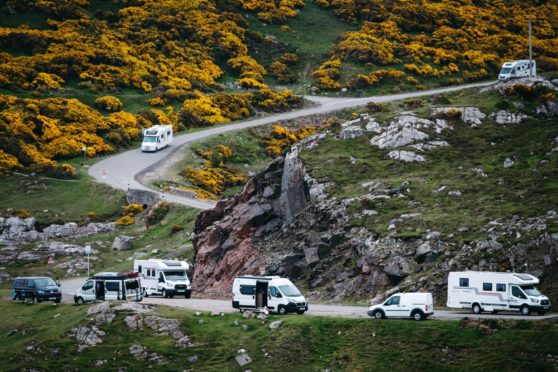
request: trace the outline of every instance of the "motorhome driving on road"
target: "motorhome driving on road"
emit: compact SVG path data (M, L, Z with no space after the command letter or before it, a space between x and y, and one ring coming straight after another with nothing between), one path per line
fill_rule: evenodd
M187 274L189 267L188 263L184 261L156 259L151 259L147 260L134 260L134 272L140 274L142 292L145 297L152 295L161 295L166 298L171 298L175 295L182 295L186 298L191 298L191 284Z
M396 317L409 317L417 321L425 319L433 313L434 315L432 293L396 293L381 304L374 305L369 308L367 312L368 315L377 319Z
M111 300L129 300L140 301L143 299L140 289L140 284L138 275L133 273L107 272L102 272L94 275L90 278L78 289L74 295L74 302L79 303L90 302L98 300L100 301Z
M308 310L308 303L305 298L293 283L288 279L277 276L261 276L245 275L235 277L233 284L233 299L232 304L233 308L238 309L242 312L249 309L259 311L267 310L281 314L292 312L296 312L302 314Z
M504 80L512 78L531 76L536 76L536 60L516 60L509 62L505 62L502 66L499 76L499 80Z
M141 146L141 150L144 152L155 152L161 149L166 147L172 143L173 137L173 129L172 125L155 125L143 131L143 138Z
M466 272L450 272L448 278L447 306L451 308L469 308L476 314L486 311L495 312L506 310L513 311L519 311L524 315L529 315L533 310L541 315L550 309L550 300L534 287L539 283L539 279L529 274L521 273L464 271Z

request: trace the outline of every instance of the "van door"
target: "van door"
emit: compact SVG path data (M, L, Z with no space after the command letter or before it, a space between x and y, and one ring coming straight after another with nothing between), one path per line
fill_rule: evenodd
M108 280L110 281L105 281L105 299L108 300L118 300L123 299L122 295L121 280Z
M401 311L400 300L400 296L393 296L385 302L383 306L383 308L387 317L393 317L404 316L403 311Z
M280 291L274 286L270 286L268 292L268 303L267 305L269 309L273 311L277 311L279 305L283 303L283 297Z
M105 285L104 281L98 280L96 281L95 282L95 299L97 300L104 301L105 299Z
M235 300L238 301L240 308L255 308L255 300L256 286L249 284L239 284L239 294L235 294Z
M87 302L94 301L97 299L95 293L95 283L93 280L89 280L85 282L81 288L81 292L80 293L82 298Z
M526 302L527 298L525 294L523 292L519 287L515 285L511 285L510 288L510 293L511 291L509 302L509 306L510 310L519 310L524 303Z
M266 281L257 281L256 284L256 293L255 304L256 308L263 308L267 306L268 296L268 282Z

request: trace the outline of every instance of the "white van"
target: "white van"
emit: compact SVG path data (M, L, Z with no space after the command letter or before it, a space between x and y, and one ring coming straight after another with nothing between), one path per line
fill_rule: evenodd
M400 317L405 318L409 317L417 321L425 319L429 316L434 314L432 294L430 293L425 293L417 292L415 293L397 293L388 298L385 302L369 307L367 314L372 317L379 319L395 317Z
M539 284L538 278L526 273L464 271L466 272L450 272L448 278L447 306L451 308L470 308L474 314L479 314L484 311L489 311L495 313L502 310L519 311L524 315L529 315L532 310L542 315L550 309L550 302L548 298L538 291L535 285Z
M176 295L184 295L186 299L191 297L191 283L187 274L189 267L188 263L184 261L156 259L151 259L147 260L134 260L134 272L139 274L141 284L142 294L146 297L153 295L161 295L166 298L172 298Z
M308 303L305 298L293 283L288 279L277 276L261 276L246 275L235 277L233 284L232 293L233 297L232 304L233 308L238 309L242 312L249 309L257 311L262 311L267 310L281 314L285 314L289 312L294 312L301 314L308 310Z
M499 76L499 80L504 80L512 78L531 76L536 76L536 60L516 60L509 62L505 62L502 66Z
M97 300L101 301L110 300L128 300L141 301L143 298L140 289L140 283L138 275L133 273L106 272L102 272L94 275L85 282L74 294L74 303L92 302Z
M143 140L141 146L141 150L144 152L155 152L170 145L173 139L173 129L172 125L156 125L144 130L143 131Z

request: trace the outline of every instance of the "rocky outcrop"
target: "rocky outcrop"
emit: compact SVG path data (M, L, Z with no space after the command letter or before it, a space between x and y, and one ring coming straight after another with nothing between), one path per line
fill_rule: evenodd
M117 251L124 250L129 250L133 248L132 237L123 235L119 236L116 236L113 242L112 247L113 250L119 250Z
M520 113L514 113L503 110L500 111L496 113L491 113L490 117L494 117L497 123L500 124L517 124L529 117L527 115Z
M411 151L399 150L401 151L392 151L388 153L388 157L395 160L398 160L406 162L422 162L426 161L426 158Z
M458 111L461 113L461 119L463 122L471 124L471 126L477 126L482 124L482 122L487 116L477 108L473 107L443 107L437 108L432 109L432 115L447 114Z
M151 206L157 203L160 199L157 193L148 190L132 189L128 189L126 197L126 202L129 204L140 204L146 206Z
M341 130L340 137L340 138L344 140L351 139L362 136L365 132L363 128L359 126L349 126Z

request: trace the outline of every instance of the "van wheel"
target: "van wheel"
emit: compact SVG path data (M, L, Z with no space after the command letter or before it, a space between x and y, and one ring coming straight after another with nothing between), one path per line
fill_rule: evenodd
M75 301L76 304L84 304L85 302L83 298L82 297L78 297Z
M145 288L143 288L143 297L147 297L145 298L149 297L149 296Z
M305 313L305 310L297 310L297 314L302 315Z
M416 311L415 311L411 314L412 318L416 321L420 321L420 320L424 319L424 316L422 312L418 310Z
M530 310L529 306L525 305L524 304L521 308L521 314L525 316L531 315L530 314Z
M281 315L285 315L287 312L286 308L284 306L280 305L278 308L278 313Z
M32 302L35 303L39 303L41 302L38 298L37 296L33 296L32 298Z
M480 305L476 303L472 305L472 312L475 314L480 314L482 311L482 309Z
M168 297L172 299L174 296L174 294L169 294Z
M372 315L375 319L384 319L385 317L385 313L384 315L383 311L379 310L375 310Z
M168 296L165 289L162 290L162 295L164 298L168 298Z
M186 300L187 299L191 298L191 292L186 292L185 295Z
M61 299L57 299L53 301L55 302L53 303L57 303L57 304L61 302Z

